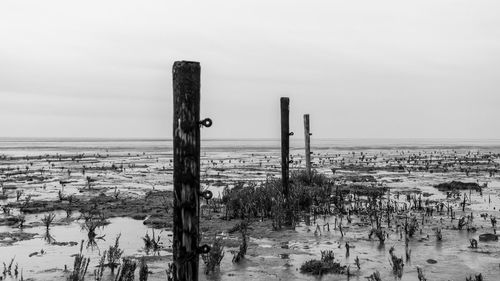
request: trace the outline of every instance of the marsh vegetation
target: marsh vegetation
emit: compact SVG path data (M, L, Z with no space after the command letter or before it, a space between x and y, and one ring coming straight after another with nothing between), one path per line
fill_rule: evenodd
M212 148L202 155L202 187L213 192L214 198L201 201L201 243L211 245L212 251L200 257L201 280L245 278L252 274L258 281L277 277L293 280L312 280L333 275L350 280L422 280L479 278L487 279L497 275L499 251L496 232L500 187L498 171L500 164L498 152L485 150L421 148L401 149L319 149L313 155L313 174L306 175L300 150L292 150L290 200L285 202L279 176L279 156L277 151L266 149L250 149L229 152L221 148ZM139 148L118 148L102 149L77 147L65 152L40 152L36 149L28 156L12 150L1 157L1 189L0 244L5 250L12 251L15 262L4 256L4 280L26 279L111 280L166 280L172 251L171 185L172 161L167 149L147 146Z

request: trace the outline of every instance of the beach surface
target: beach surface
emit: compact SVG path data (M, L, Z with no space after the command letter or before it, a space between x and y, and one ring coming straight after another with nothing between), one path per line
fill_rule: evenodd
M0 143L0 164L2 191L0 217L0 261L8 265L14 259L12 267L18 266L18 274L3 272L4 280L19 280L22 273L24 280L66 280L73 268L74 256L83 244L82 254L90 259L88 279L92 280L100 255L114 244L117 236L124 256L140 262L143 257L150 270L149 280L166 280L167 264L172 261L172 196L173 166L171 140L63 140L3 139ZM500 272L500 243L496 241L483 242L478 238L482 234L494 232L490 218L500 216L500 141L490 140L312 140L312 168L338 185L357 186L367 190L382 186L390 191L383 198L404 206L408 195L435 204L442 202L455 210L454 220L446 211L423 217L421 210L408 210L408 214L423 218L423 224L408 243L412 259L406 260L401 280L417 280L417 267L423 268L428 280L464 280L467 276L481 273L486 280L495 280ZM211 211L208 202L203 202L201 224L203 242L209 243L215 234L223 238L225 255L218 270L204 275L204 264L200 258L200 280L336 280L364 280L375 271L379 271L383 281L394 278L388 252L394 246L396 256L405 257L405 241L395 225L386 228L388 236L383 245L376 239L369 239L370 224L361 216L353 215L348 223L344 216L343 233L336 227L337 214L317 215L313 223L306 223L307 219L298 221L295 229L273 230L270 220L254 220L248 231L248 249L246 257L239 263L232 263L233 252L237 251L241 238L238 232L229 233L241 221L238 217L227 221L224 212ZM281 172L279 140L203 140L201 152L201 187L212 191L215 198L222 198L225 190L240 184L258 184L279 177ZM333 250L336 261L349 267L349 274L327 274L322 277L301 273L300 268L305 261L319 258L323 250ZM298 139L291 142L291 171L303 170L305 164L302 140ZM450 190L438 189L437 185L453 181L475 183L482 188L461 190L450 196ZM93 209L103 214L95 231L96 239L89 239L87 219ZM155 234L162 246L153 250L146 247L143 238ZM470 229L456 229L461 216L471 216ZM48 229L41 220L50 214L56 215ZM111 271L106 268L103 280L114 280ZM470 238L480 241L477 248L470 248ZM442 240L436 239L436 228L441 229ZM467 197L464 212L461 206L463 195ZM352 247L348 256L345 247L346 241ZM357 256L360 262L360 269L354 264Z

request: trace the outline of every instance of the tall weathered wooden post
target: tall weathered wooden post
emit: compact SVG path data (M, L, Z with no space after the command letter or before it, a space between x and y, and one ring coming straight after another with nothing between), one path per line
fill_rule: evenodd
M200 125L211 126L211 119L200 120L200 66L199 62L178 61L173 64L173 93L174 103L173 131L174 185L173 242L174 280L190 281L198 280L199 262L199 253L208 251L207 246L199 247L199 208L200 194Z
M281 163L282 169L282 183L284 199L285 208L286 212L285 219L285 225L290 226L293 224L293 214L291 211L290 201L289 178L289 165L290 161L289 152L289 137L294 133L289 131L289 97L281 97L280 101L281 103L281 153L282 159Z
M311 160L310 141L310 136L312 135L310 132L309 114L304 114L304 127L305 147L305 152L306 170L308 178L311 179Z

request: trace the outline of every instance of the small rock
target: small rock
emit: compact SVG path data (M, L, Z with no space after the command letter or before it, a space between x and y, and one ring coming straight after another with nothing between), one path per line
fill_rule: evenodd
M133 216L132 214L132 219L137 220L145 220L147 216L146 214L134 214Z
M486 233L484 234L479 235L479 241L486 242L498 241L498 236L496 234Z

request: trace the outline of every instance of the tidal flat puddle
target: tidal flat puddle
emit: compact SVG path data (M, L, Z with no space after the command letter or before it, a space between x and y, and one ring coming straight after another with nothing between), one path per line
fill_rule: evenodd
M200 280L349 280L345 274L327 274L320 277L300 272L301 265L312 259L320 259L321 251L332 250L336 261L349 267L350 280L364 280L375 271L379 271L383 280L394 280L388 252L393 246L395 255L404 259L402 280L417 280L417 266L423 268L428 280L461 280L470 275L481 273L486 280L495 280L499 273L500 247L498 242L479 242L477 248L470 248L470 239L479 240L479 235L492 232L490 216L500 216L500 179L498 174L490 176L485 168L499 163L474 162L473 166L483 170L466 174L460 165L436 164L433 171L425 170L427 164L436 162L453 163L455 157L467 157L468 150L453 150L417 149L405 150L406 155L422 155L410 164L401 161L403 150L374 149L359 151L326 148L316 150L312 166L338 185L359 186L368 190L374 187L388 187L390 192L381 196L384 203L390 198L391 204L411 205L406 196L433 205L440 201L448 203L457 214L453 221L445 211L424 217L424 224L409 241L410 259L405 258L405 240L394 224L404 222L404 217L396 217L389 228L384 218L381 224L389 235L382 245L376 238L368 239L372 226L367 217L352 215L349 223L346 216L336 213L328 215L309 213L308 224L302 214L294 230L273 231L269 217L262 222L257 217L250 227L247 256L239 263L231 262L241 240L239 233L228 234L228 230L238 219L224 220L224 211L206 212L211 206L205 202L201 220L202 232L221 234L226 244L220 266L214 273L204 274L205 265L200 258ZM63 150L55 146L51 148L7 149L0 165L6 198L0 199L2 207L13 207L0 215L0 219L5 220L23 216L25 225L22 229L18 223L1 223L0 233L10 233L0 237L0 261L8 264L13 257L25 280L65 280L72 270L75 254L79 253L83 239L83 256L91 258L87 277L92 279L100 255L115 243L116 237L120 234L119 244L124 257L145 258L151 272L148 280L165 280L167 264L172 261L172 227L168 219L171 209L164 209L161 196L154 200L155 208L147 209L149 203L141 203L148 195L172 191L172 170L171 153L166 146L128 144L121 146L106 145L103 149L97 146L75 147L66 144ZM272 147L260 148L254 145L242 151L213 146L202 153L201 186L214 191L215 198L222 199L225 189L229 190L242 183L246 186L277 178L280 173L279 151ZM88 233L82 226L84 219L74 220L82 215L78 209L95 206L77 203L69 221L65 210L59 204L68 205L71 196L85 202L95 197L106 201L92 203L107 205L104 209L110 216L105 219L110 223L96 229L96 243L88 246ZM474 190L461 190L453 196L437 189L435 185L453 181L472 182L488 185L479 192ZM160 235L163 249L157 252L147 252L142 238L153 233L153 227L156 237ZM292 149L292 171L301 170L304 164L301 149ZM473 216L470 229L456 230L459 218ZM40 220L52 212L56 215L48 233ZM32 208L30 212L20 212L25 201L27 205L42 202L51 203ZM345 196L343 203L347 209L355 210L356 202ZM411 209L407 213L421 219L422 212ZM465 213L460 210L464 193L467 198ZM114 276L106 269L103 280L113 280ZM442 241L436 239L436 228L441 228ZM343 217L343 235L336 224ZM7 274L5 280L20 280L12 276ZM359 257L360 269L356 266L355 259ZM349 256L346 252L346 243L350 245ZM210 243L211 237L204 237L205 242Z
M129 218L110 218L108 224L96 231L98 237L102 237L95 240L95 244L89 242L86 231L81 228L81 221L74 221L68 224L58 225L58 220L62 217L56 217L55 225L51 226L47 233L45 226L27 227L22 230L14 230L18 232L35 233L33 239L13 243L12 245L0 245L2 259L0 261L8 264L13 257L14 263L19 265L19 277L22 269L25 280L30 277L36 280L64 280L72 269L74 260L74 255L79 253L82 241L83 243L83 256L90 258L89 271L89 277L97 265L101 254L111 246L115 244L115 240L120 234L119 245L123 252L123 256L139 258L145 256L149 258L151 273L164 274L163 266L166 261L171 260L171 243L172 235L171 231L165 231L155 230L155 235L160 237L163 249L157 252L151 251L147 253L142 240L146 233L152 235L153 230L142 223L142 221ZM5 280L20 280L7 275ZM6 227L0 227L0 231L13 230ZM51 241L47 241L49 234Z

